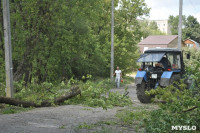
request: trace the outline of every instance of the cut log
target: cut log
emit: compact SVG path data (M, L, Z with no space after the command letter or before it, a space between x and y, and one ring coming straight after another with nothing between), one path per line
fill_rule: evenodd
M81 92L81 91L78 86L74 86L76 87L72 88L70 92L63 95L57 98L55 98L54 103L55 104L57 105L58 103L58 105L64 102L64 101L69 99L82 93Z
M5 97L0 97L0 103L3 103L16 106L29 107L39 107L39 105L38 105L33 102L25 101L21 101L13 98Z
M35 102L26 101L22 101L14 98L4 97L0 97L0 103L3 103L16 106L21 106L26 108L27 107L47 107L52 106L52 102L48 101L45 101L47 100L41 102L41 104L33 103ZM55 105L59 105L64 102L64 101L76 96L82 93L81 92L81 91L78 86L74 86L76 87L73 87L70 91L59 97L55 98L54 103Z

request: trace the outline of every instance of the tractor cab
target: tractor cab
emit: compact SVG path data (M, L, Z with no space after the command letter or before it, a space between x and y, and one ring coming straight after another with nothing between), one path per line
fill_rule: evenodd
M141 90L143 91L157 88L157 86L165 87L172 83L174 81L175 81L179 80L182 76L184 72L184 66L182 54L180 50L173 48L157 48L153 49L150 49L145 51L140 57L137 61L141 64L141 66L138 70L137 74L135 78L135 82L137 86L138 97L141 102L146 101L144 100L143 99L143 95L141 99ZM143 88L143 89L140 88L144 87Z

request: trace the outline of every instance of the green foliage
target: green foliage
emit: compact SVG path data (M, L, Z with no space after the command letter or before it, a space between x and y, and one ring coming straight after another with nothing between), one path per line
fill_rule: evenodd
M144 120L145 124L145 128L147 132L153 132L157 133L162 132L172 132L171 130L171 126L181 125L183 126L187 125L188 126L196 126L198 131L200 127L199 122L200 118L198 114L200 113L199 107L200 108L199 98L195 97L192 96L192 91L190 90L185 90L173 92L170 93L170 87L168 87L169 90L163 94L162 92L162 95L159 91L159 94L156 94L161 96L161 99L165 100L168 95L167 102L166 104L161 104L160 109L153 111L150 113L150 117ZM191 108L195 106L198 108L187 112L186 110L190 109Z
M1 96L5 96L6 94L5 90L6 86L6 85L0 82L0 94Z
M132 125L130 126L137 125L136 130L140 132L159 133L182 132L189 132L185 130L177 131L171 130L173 126L196 126L198 133L200 129L200 123L199 125L200 118L199 113L200 115L200 98L199 100L200 92L199 86L200 80L200 76L199 69L200 71L199 55L199 51L192 49L184 49L184 57L186 68L187 73L185 76L186 79L189 75L193 82L191 89L187 89L187 85L184 84L184 79L179 82L175 82L171 85L165 88L159 87L151 90L145 93L151 95L155 95L155 99L158 100L165 101L165 104L159 103L159 109L155 109L149 110L140 109L140 111L136 110L123 110L122 112L118 112L116 116L119 118L124 125ZM187 53L190 53L191 59L189 60L185 58Z
M10 114L22 112L27 111L33 109L31 108L26 108L20 107L9 105L2 105L4 106L0 107L0 114Z
M195 89L196 87L197 91L200 87L199 82L200 84L200 62L199 64L200 60L200 51L196 49L192 48L185 48L183 49L184 57L183 55L184 59L185 65L187 73L187 76L191 78L189 79L192 79L193 82L191 88ZM188 54L190 55L190 59L185 58L187 57L187 53Z
M137 132L145 132L145 124L144 120L148 119L150 116L151 111L155 109L154 106L156 105L147 105L149 106L145 106L129 107L127 108L117 112L116 117L119 119L118 124L120 124L122 126L128 127L132 130L136 131Z
M157 133L162 132L172 132L171 127L174 126L178 125L187 126L196 126L198 131L200 128L200 123L199 125L200 118L199 113L200 115L200 101L199 96L200 92L199 87L198 89L194 89L199 86L194 86L195 88L193 89L186 89L186 85L182 82L180 83L176 83L176 87L172 85L165 88L157 88L156 90L152 90L147 94L156 94L156 98L159 99L166 101L166 104L162 104L160 105L160 109L153 111L150 113L150 117L144 120L145 124L145 128L147 132L153 132ZM181 131L184 132L188 132L186 131Z
M102 107L105 109L110 108L114 106L124 106L129 105L132 103L131 99L123 94L121 94L118 92L110 92L110 80L102 80L104 81L94 82L88 81L85 83L81 83L80 86L82 92L81 95L66 101L65 103L68 104L81 104L93 107Z
M26 85L30 83L40 83L45 82L60 83L60 82L73 77L80 79L83 75L90 74L97 78L97 76L104 77L109 76L110 66L110 32L111 2L108 0L75 0L71 1L61 0L45 0L41 1L37 0L15 0L10 2L12 44L13 60L13 69L15 81L25 81ZM119 65L124 74L132 71L135 66L135 61L139 55L137 51L137 43L139 42L142 35L139 31L140 29L138 26L137 18L148 14L149 10L143 0L142 1L134 0L120 0L121 7L115 11L115 64ZM3 23L0 23L0 82L4 83L5 77L4 51L3 36ZM2 10L0 10L0 21L3 22L2 14ZM115 7L118 7L118 0L115 3Z
M87 129L87 132L100 133L122 133L122 131L120 131L115 127L116 128L111 127L107 127L109 126L113 125L112 126L117 124L116 122L112 121L101 121L93 124L89 124L85 123L86 122L79 124L80 125L76 126L75 131L80 132L81 132L81 129Z
M15 94L15 98L20 100L27 101L31 101L36 103L39 104L43 101L49 101L53 104L55 98L60 96L70 91L70 88L77 84L81 90L81 95L79 95L73 98L66 101L65 100L65 104L81 104L86 105L92 107L101 107L104 109L111 108L114 106L126 106L132 104L132 102L130 98L124 94L120 94L119 92L114 92L110 91L110 88L112 88L112 85L108 79L104 80L101 79L96 81L88 80L91 76L92 75L87 75L84 79L86 78L87 80L86 82L76 80L72 78L68 81L66 82L62 82L58 84L54 84L46 82L44 82L41 84L28 84L28 86L24 86L23 83L19 83L15 82L14 86L17 92Z
M185 27L183 30L183 39L187 39L188 38L193 40L199 43L200 37L200 24L197 19L198 18L194 18L196 17L189 15L191 16L188 16L186 20Z
M157 24L153 21L154 22L149 22L145 20L139 20L140 28L141 26L141 31L143 34L143 38L145 38L149 36L150 35L165 35L165 33L163 33L158 29Z
M139 0L119 0L120 4L119 9L115 11L115 56L115 60L114 64L116 64L116 66L119 66L123 73L129 73L133 71L133 69L137 67L135 63L136 59L139 57L139 53L137 45L141 39L143 35L141 31L140 32L140 27L137 18L148 14L149 10L147 6L143 0L137 1Z
M186 73L185 78L190 77L190 78L193 82L192 87L189 88L191 89L187 89L187 87L184 83L184 80L181 80L178 84L177 82L172 85L165 88L160 88L160 87L155 90L151 90L150 92L147 92L147 94L152 94L156 95L156 99L160 99L165 101L167 103L165 104L160 104L160 109L151 112L149 117L144 120L146 132L153 132L157 133L162 132L175 132L171 130L171 126L181 125L184 126L196 126L198 131L200 128L200 123L199 125L200 118L199 113L200 115L200 98L199 100L200 92L200 85L199 87L200 79L200 75L199 71L200 69L199 56L200 52L194 49L184 49L184 60L186 69ZM188 54L189 52L191 56L190 60L186 59L186 54ZM180 132L189 132L183 130Z
M95 126L94 125L90 125L84 122L84 123L77 126L78 129L86 128L87 129L91 129Z
M56 96L57 97L58 97L69 91L70 89L69 85L68 85L63 82L57 85L53 85L52 83L44 82L43 83L39 85L40 84L31 84L26 87L25 87L19 83L15 83L15 87L18 91L19 92L15 93L15 98L21 100L27 101L31 101L39 104L43 101L47 100L53 102Z
M146 110L138 111L132 110L128 109L130 110L124 110L117 113L116 116L117 117L119 118L121 123L123 124L121 125L132 125L137 123L139 125L138 121L141 122L141 120L145 119L148 115L148 111Z
M179 16L174 16L170 15L169 18L169 23L171 27L170 29L173 36L174 35L178 35L178 26L179 20ZM186 17L185 16L181 16L184 18L182 18L183 24L183 26L186 20Z
M188 38L193 40L197 42L199 42L200 36L200 24L197 19L193 16L189 15L191 16L185 17L187 16L183 16L183 29L182 34L183 40L188 39ZM173 15L169 16L169 23L171 26L171 31L173 35L178 35L178 28L179 16L171 16Z
M60 127L59 125L59 129L66 129L65 125L61 125Z

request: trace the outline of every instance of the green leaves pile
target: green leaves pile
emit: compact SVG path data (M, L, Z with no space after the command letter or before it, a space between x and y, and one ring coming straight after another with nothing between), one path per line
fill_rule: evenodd
M14 86L17 92L15 94L15 98L24 101L31 101L35 103L39 104L43 101L48 101L53 103L54 99L70 91L70 88L74 86L78 86L81 90L81 94L72 98L68 100L66 100L64 104L80 104L92 107L101 107L105 109L111 108L115 106L125 106L133 104L129 96L126 96L126 91L122 94L118 92L113 92L109 89L114 87L113 86L112 84L111 84L109 79L104 80L100 79L96 81L89 80L90 76L90 75L86 77L87 81L85 82L77 80L76 80L72 78L67 82L62 82L56 85L51 84L53 83L44 82L41 84L31 84L27 86L29 87L25 87L20 83L15 83ZM1 94L4 91L0 90Z
M68 104L81 104L86 105L92 107L103 107L103 109L111 108L114 106L126 106L132 104L132 102L130 98L124 94L120 94L119 92L114 92L110 91L110 86L111 88L110 81L111 80L105 80L97 82L92 82L88 80L86 83L83 83L80 85L82 93L78 96L66 101L65 103Z
M196 126L199 131L200 127L200 123L199 125L200 118L199 113L200 115L200 101L199 97L200 91L198 91L198 95L194 95L194 91L192 89L190 90L184 88L185 84L184 85L183 83L179 85L179 90L173 86L170 86L164 89L163 88L159 88L150 92L150 94L157 94L156 98L157 97L167 102L166 103L160 105L160 109L151 112L149 117L145 119L144 120L145 125L147 133L148 132L153 132L157 133L162 132L172 132L171 129L172 126L182 125L183 126Z

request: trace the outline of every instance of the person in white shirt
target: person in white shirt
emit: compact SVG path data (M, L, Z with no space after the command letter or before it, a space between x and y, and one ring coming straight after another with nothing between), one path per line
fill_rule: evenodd
M120 81L122 77L122 72L117 65L117 70L115 70L115 74L114 72L113 76L116 75L115 81L116 83L116 87L119 88L120 86Z

